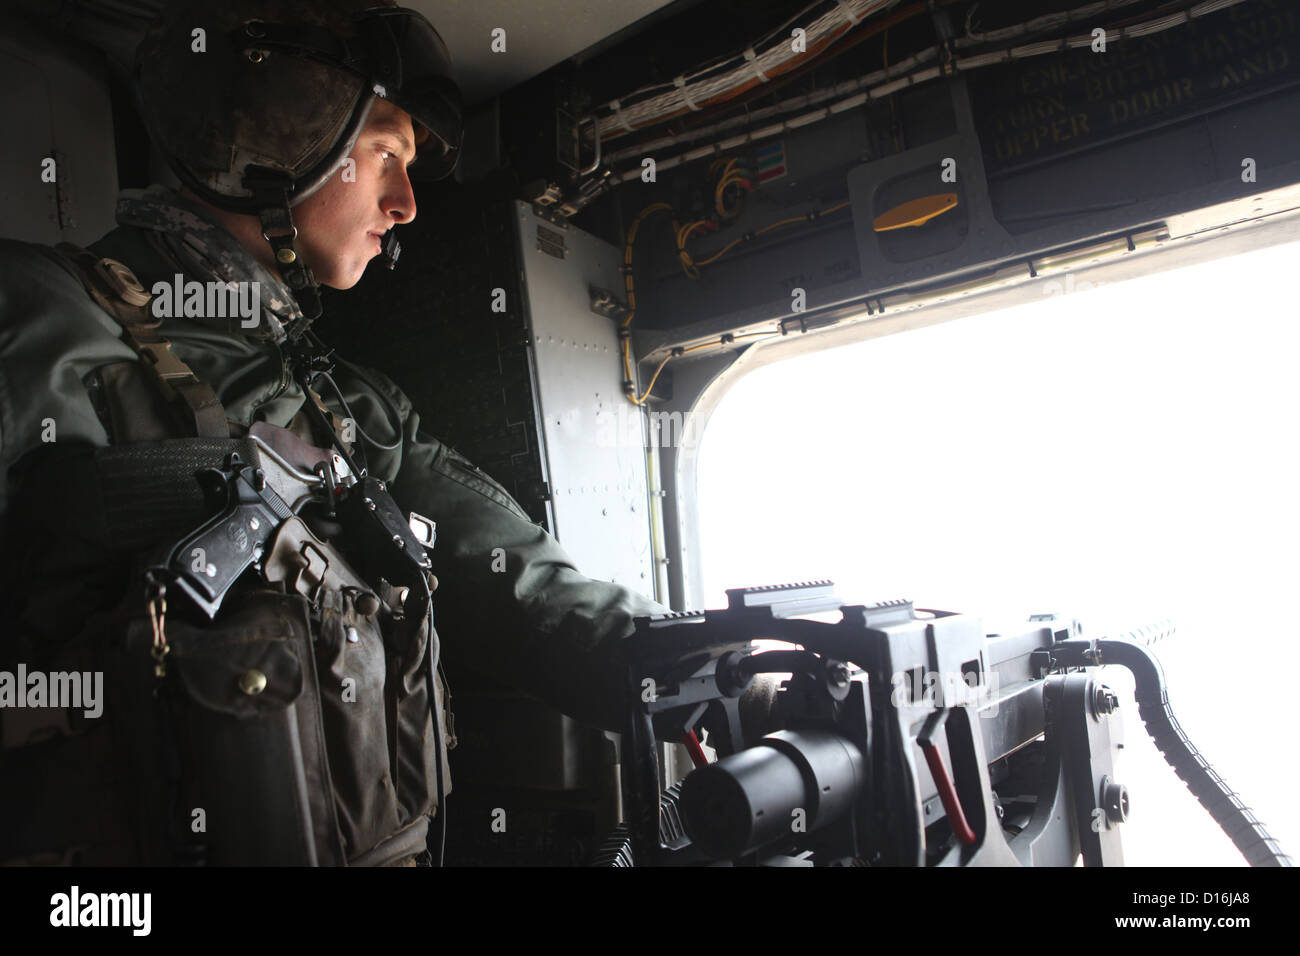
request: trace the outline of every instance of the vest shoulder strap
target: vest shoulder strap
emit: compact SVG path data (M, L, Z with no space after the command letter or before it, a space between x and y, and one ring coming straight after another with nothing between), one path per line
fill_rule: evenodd
M229 427L225 411L212 388L199 380L190 367L172 353L170 342L157 332L163 321L146 308L151 297L130 269L118 260L98 257L88 250L70 243L60 243L53 248L74 268L93 300L122 326L125 339L141 357L167 402L178 409L179 416L198 438L229 438Z

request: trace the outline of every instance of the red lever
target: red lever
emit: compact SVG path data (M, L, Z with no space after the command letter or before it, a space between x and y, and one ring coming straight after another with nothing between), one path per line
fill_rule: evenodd
M689 730L682 736L682 742L688 751L695 767L699 767L706 766L709 762L695 733L693 730Z
M972 846L976 841L976 836L967 821L958 796L944 764L940 752L933 743L928 741L920 743L933 779L937 788L952 830L961 843Z

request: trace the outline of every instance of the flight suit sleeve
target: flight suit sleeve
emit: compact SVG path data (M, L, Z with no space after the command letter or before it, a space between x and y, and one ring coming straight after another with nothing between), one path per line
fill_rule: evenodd
M634 630L634 617L666 612L670 609L620 585L583 576L555 539L532 521L501 486L454 450L420 430L420 417L397 387L378 374L365 369L365 378L394 405L383 424L381 403L367 404L363 387L349 403L359 422L377 440L393 444L393 412L401 413L402 448L380 456L370 453L372 472L390 474L392 495L404 510L414 510L437 523L437 542L430 556L440 585L434 596L435 622L447 660L466 662L479 671L542 700L573 717L613 730L623 730L626 675L620 663L620 643Z
M0 240L0 531L4 526L11 492L11 470L27 453L53 442L99 446L108 444L108 435L94 409L86 378L96 369L111 362L136 360L136 354L122 341L115 321L90 299L81 282L52 249L13 240Z

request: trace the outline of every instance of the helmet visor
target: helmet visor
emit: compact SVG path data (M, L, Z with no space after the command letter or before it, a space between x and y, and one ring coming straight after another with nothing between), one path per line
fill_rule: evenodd
M463 130L461 96L451 76L451 62L445 43L427 19L417 12L402 8L379 8L357 14L361 60L344 64L372 81L375 94L402 108L430 134L421 145L411 174L422 179L441 179L453 170L459 154Z

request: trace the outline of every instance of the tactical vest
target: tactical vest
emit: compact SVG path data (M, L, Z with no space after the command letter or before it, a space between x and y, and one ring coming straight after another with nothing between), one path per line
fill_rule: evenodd
M246 437L233 438L216 393L173 355L158 322L144 309L149 297L126 266L67 245L59 247L98 304L116 319L141 359L100 368L96 404L113 443L105 448L52 446L28 457L14 505L24 532L9 544L40 554L41 567L95 575L111 609L78 618L79 634L47 651L36 641L25 648L29 659L52 673L103 673L103 717L90 719L75 708L1 712L0 863L371 865L406 864L425 858L429 820L449 787L444 733L451 718L428 595L437 584L392 524L395 509L382 484L368 477L341 497L341 520L308 523L279 510L253 569L241 575L210 619L154 572L185 537L213 519L213 495L195 476L226 473L242 461L262 475L280 461L309 472L319 435L301 413L290 431L259 422ZM214 550L226 556L247 550L244 537L268 531L257 518L215 526ZM218 562L195 555L198 583ZM320 410L316 422L331 420L318 396L308 393ZM51 618L70 611L48 598Z

